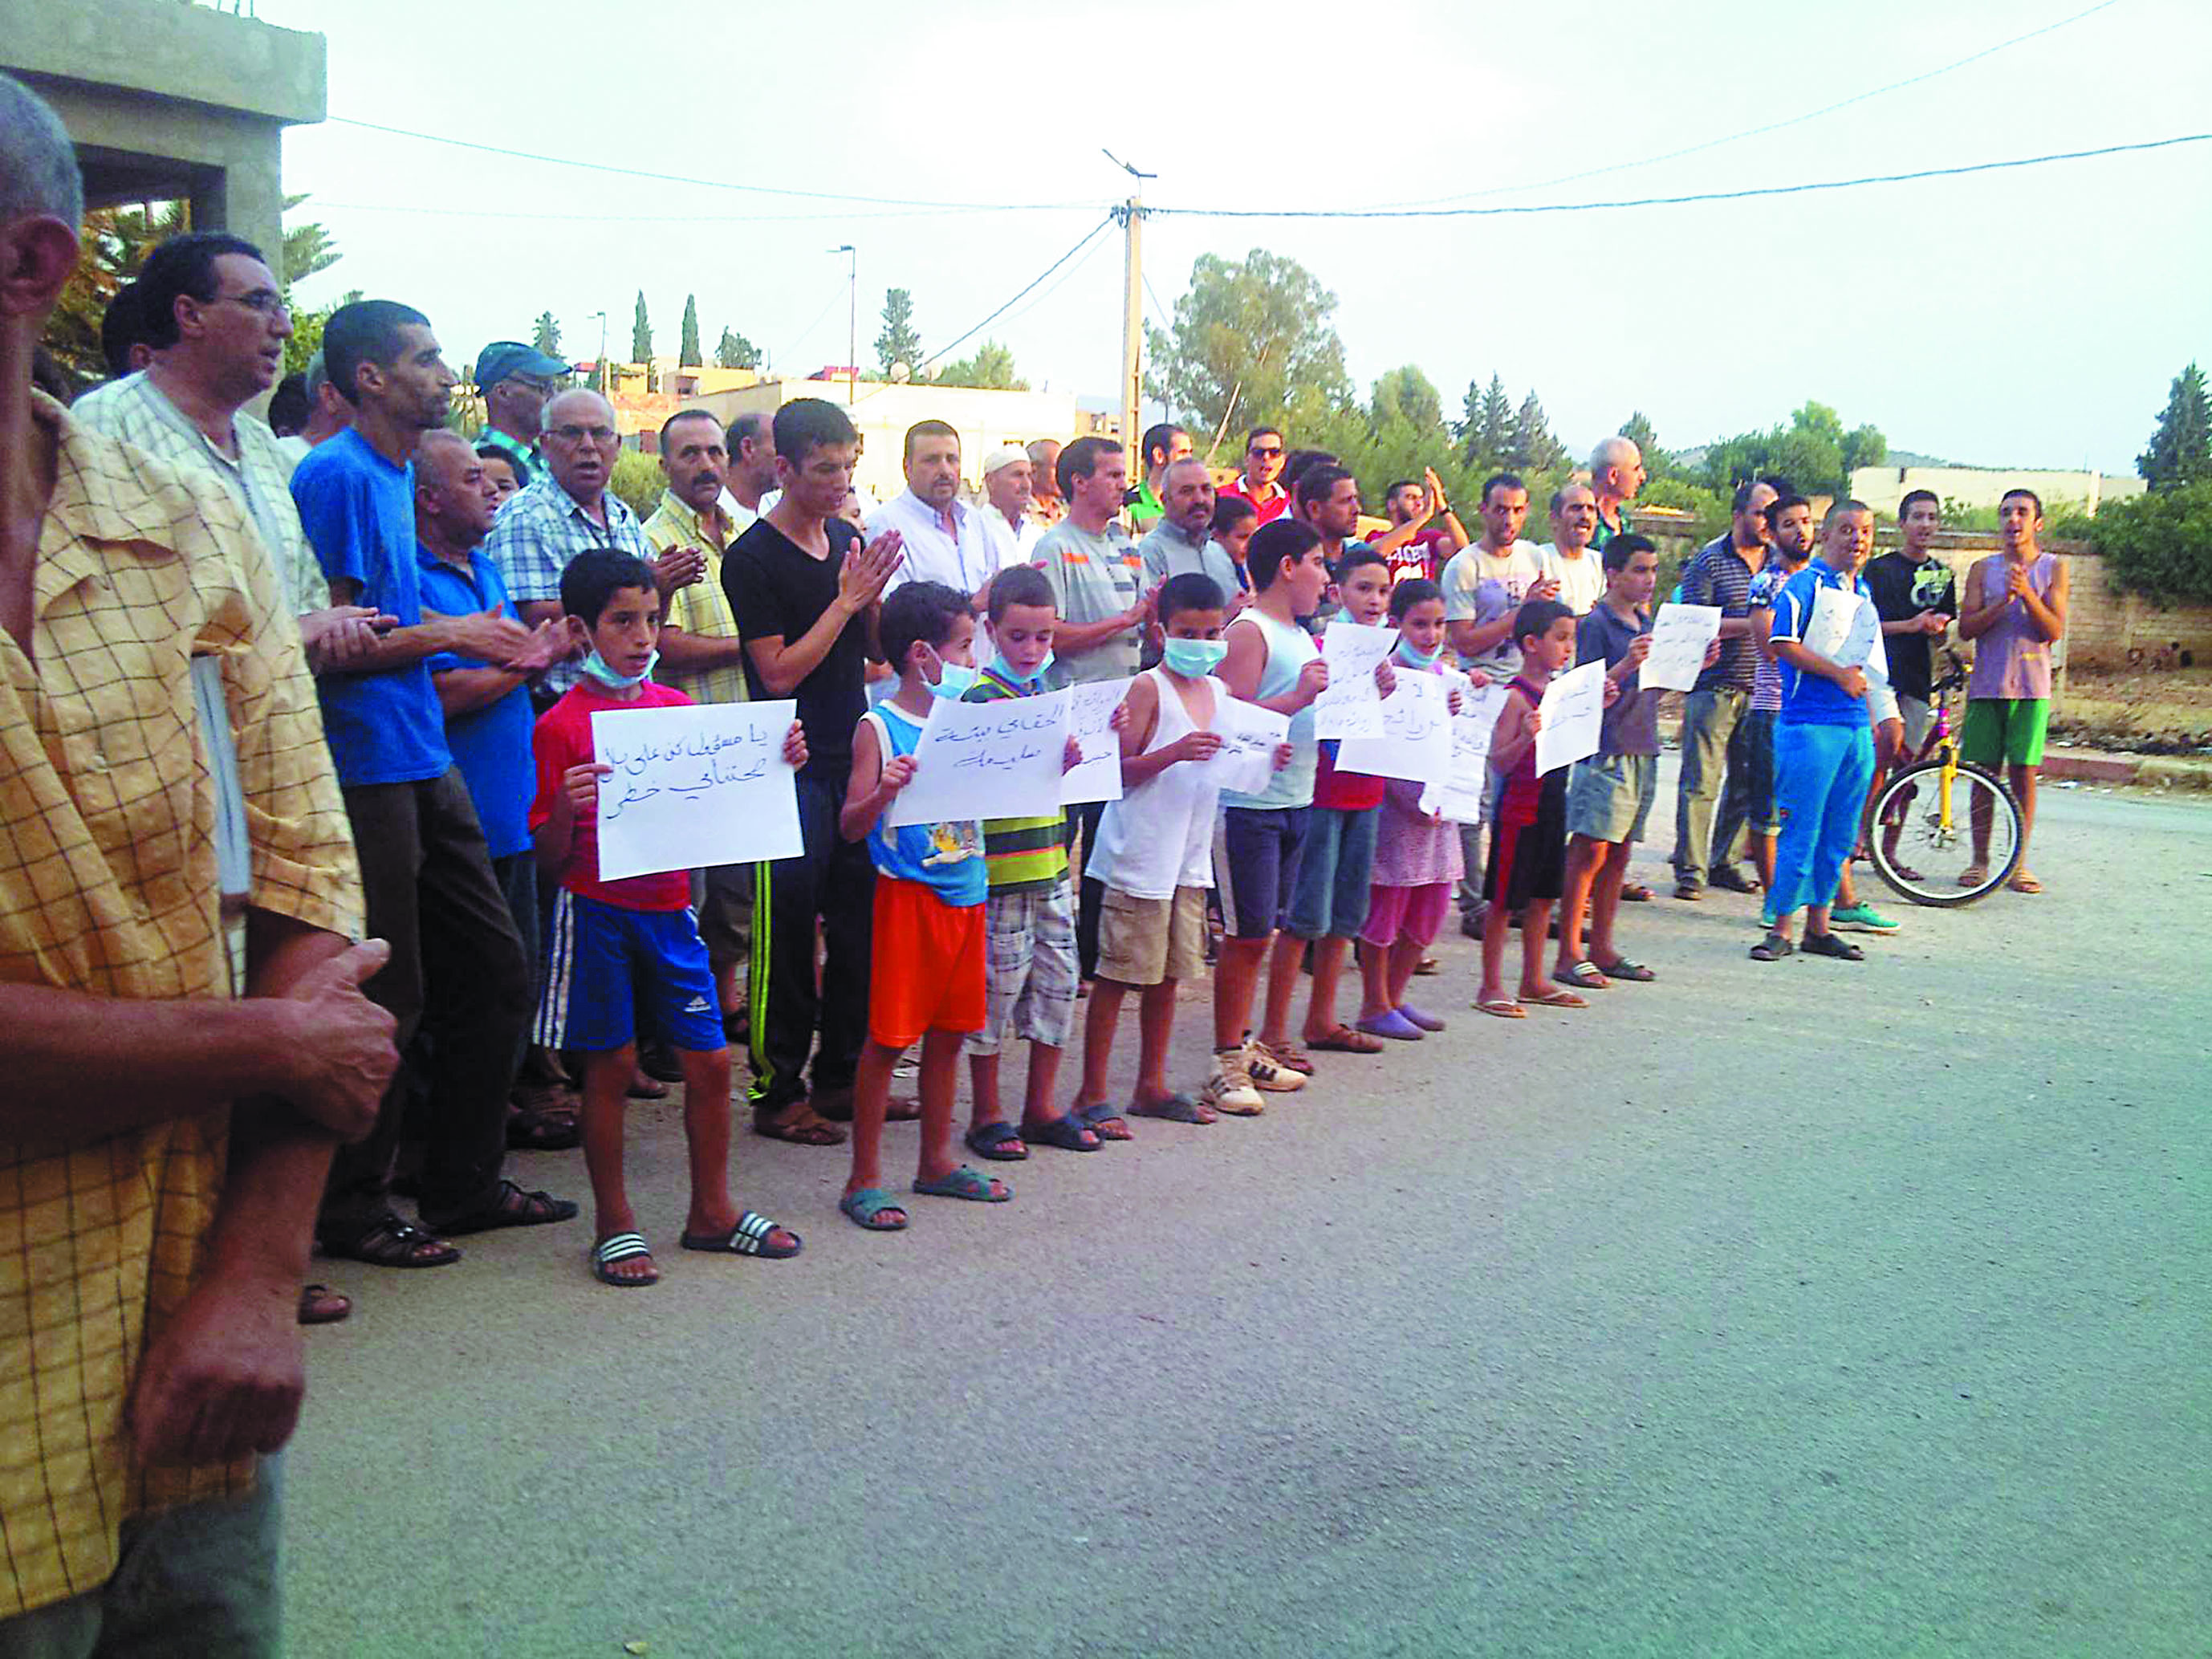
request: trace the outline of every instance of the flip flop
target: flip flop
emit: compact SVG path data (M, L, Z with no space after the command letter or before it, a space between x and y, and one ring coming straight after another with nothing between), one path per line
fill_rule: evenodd
M1092 1152L1101 1149L1102 1141L1094 1134L1086 1141L1087 1127L1069 1114L1037 1124L1022 1124L1017 1131L1019 1139L1031 1145L1042 1145L1077 1152Z
M1586 1000L1566 989L1550 989L1540 994L1522 994L1521 1000L1523 1004L1565 1009L1587 1008L1589 1005Z
M1416 964L1413 969L1414 975L1423 976L1432 975L1439 972L1441 964L1438 958L1433 956L1423 956Z
M769 1242L771 1233L784 1230L769 1218L748 1209L727 1234L717 1235L684 1233L679 1239L682 1249L708 1253L756 1256L774 1260L787 1259L799 1253L803 1243L794 1233L789 1248L777 1247Z
M1012 1125L1003 1121L996 1121L970 1129L963 1139L968 1148L980 1157L994 1161L1025 1161L1030 1156L1020 1135Z
M1419 1042L1425 1036L1424 1028L1412 1020L1400 1010L1391 1009L1382 1014L1360 1017L1356 1023L1358 1030L1376 1037L1404 1042Z
M991 1179L964 1165L957 1167L945 1176L927 1182L917 1180L913 1185L913 1191L919 1194L957 1199L986 1203L1000 1203L1008 1201L1013 1194L1009 1186L1001 1193L993 1193Z
M2011 890L2026 895L2039 894L2044 890L2041 884L2031 872L2020 869L2010 878L2007 884Z
M1620 896L1622 901L1634 902L1650 902L1654 897L1651 889L1639 882L1623 883Z
M1474 1006L1480 1011L1502 1018L1523 1019L1527 1017L1525 1010L1518 1000L1510 998L1478 1000Z
M1385 1051L1387 1045L1381 1038L1340 1023L1319 1037L1307 1039L1311 1048L1325 1052L1338 1052L1363 1054L1378 1054Z
M763 1137L798 1146L826 1147L844 1144L848 1133L842 1127L820 1118L804 1098L769 1115L755 1114L752 1125L753 1132Z
M1968 866L1958 876L1956 884L1962 888L1972 888L1980 885L1988 880L1989 872L1986 865L1976 864Z
M839 1200L839 1211L866 1231L884 1231L904 1230L909 1224L905 1211L886 1190L871 1188L844 1194ZM897 1220L878 1220L887 1214L896 1214Z
M1612 963L1595 963L1596 970L1607 980L1620 980L1638 982L1651 982L1656 976L1650 968L1622 957L1616 957Z
M301 1325L319 1325L342 1322L350 1316L352 1304L347 1296L331 1291L326 1285L315 1283L303 1285L300 1300L297 1318Z
M1585 959L1573 964L1565 971L1554 970L1551 976L1554 982L1583 990L1601 990L1608 988L1608 981L1604 973L1594 962Z
M1073 1109L1068 1116L1080 1127L1090 1129L1101 1142L1133 1140L1134 1137L1119 1110L1103 1102L1090 1107Z
M1208 1127L1217 1121L1197 1101L1188 1095L1176 1093L1161 1101L1149 1104L1133 1103L1127 1109L1129 1115Z
M659 1283L658 1270L647 1279L626 1279L612 1275L608 1269L616 1262L652 1255L644 1237L634 1231L612 1234L595 1243L589 1255L592 1273L602 1283L617 1288L642 1288Z

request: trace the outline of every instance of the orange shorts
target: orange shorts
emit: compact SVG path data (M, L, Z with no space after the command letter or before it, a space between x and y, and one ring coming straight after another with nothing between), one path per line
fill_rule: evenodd
M869 1036L885 1048L904 1049L930 1030L972 1034L986 1024L986 908L948 906L928 885L878 874L873 896Z

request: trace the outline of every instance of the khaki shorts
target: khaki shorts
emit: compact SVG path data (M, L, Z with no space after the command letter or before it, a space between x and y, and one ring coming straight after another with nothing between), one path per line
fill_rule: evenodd
M1102 978L1136 987L1199 978L1204 972L1206 889L1180 886L1172 899L1138 897L1107 885L1103 893L1097 972Z

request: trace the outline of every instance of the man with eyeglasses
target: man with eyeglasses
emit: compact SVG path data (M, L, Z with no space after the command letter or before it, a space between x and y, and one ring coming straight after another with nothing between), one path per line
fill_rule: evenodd
M501 507L484 551L498 568L526 625L561 617L561 574L577 555L597 548L617 548L654 565L664 596L703 575L705 558L696 548L678 549L658 559L634 511L608 488L619 441L613 408L599 392L578 387L558 394L544 407L545 426L538 440L546 471ZM542 711L577 681L580 672L574 659L553 665L533 696Z
M1249 500L1258 514L1258 523L1262 526L1289 512L1291 496L1279 481L1285 468L1285 447L1281 432L1273 427L1255 427L1249 434L1243 473L1220 489L1219 495Z
M146 369L88 392L72 404L72 417L90 428L131 444L166 464L216 477L244 511L270 557L289 608L297 617L311 666L317 673L356 663L375 646L377 624L389 628L392 620L363 606L332 607L327 582L302 530L289 489L296 460L246 406L276 384L293 326L275 277L255 245L222 232L195 232L169 239L150 255L136 287L139 322L154 356Z
M485 408L486 428L478 436L478 445L496 448L508 458L520 483L526 487L544 475L545 468L539 446L546 405L570 370L565 362L518 342L500 341L489 343L479 353L474 369L475 382Z

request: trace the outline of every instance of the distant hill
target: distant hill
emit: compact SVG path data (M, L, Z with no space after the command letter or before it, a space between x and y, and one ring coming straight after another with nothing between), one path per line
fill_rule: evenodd
M1918 453L1893 448L1888 451L1883 465L1896 467L1927 468L1957 467L1971 465ZM1676 453L1676 460L1683 469L1693 471L1703 465L1707 447L1699 446Z

